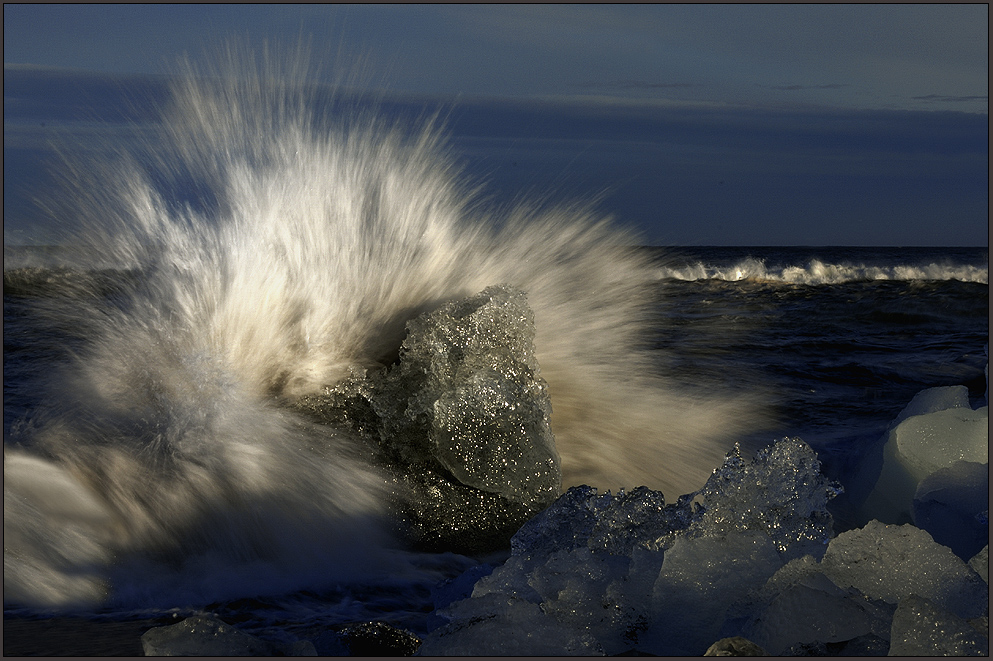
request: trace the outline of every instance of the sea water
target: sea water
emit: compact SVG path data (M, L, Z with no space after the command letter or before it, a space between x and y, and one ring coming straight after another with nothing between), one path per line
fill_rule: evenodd
M412 529L458 523L486 530L487 515L518 526L549 504L546 485L514 505L515 484L593 485L603 491L648 486L670 503L701 488L736 441L746 458L783 436L800 437L814 450L832 495L833 534L859 527L857 469L899 412L922 388L965 384L973 407L985 403L988 330L988 250L926 248L639 248L584 207L482 210L460 183L435 130L392 126L377 118L314 115L300 95L249 76L226 82L179 82L161 140L89 169L77 166L66 208L85 229L60 248L4 248L5 610L12 614L75 612L114 618L210 611L270 639L316 638L327 626L381 620L425 636L447 621L435 612L470 595L472 584L508 557L512 528L480 548L419 545ZM540 436L546 446L534 477L474 461L480 453L502 459L536 455L504 449ZM411 370L445 377L434 386L410 386L402 373L416 352L446 357ZM467 436L441 419L465 420L493 444L466 455ZM479 340L504 334L516 347L478 363ZM760 565L776 553L739 540L724 545ZM664 651L667 634L649 629L644 641ZM461 418L448 416L445 401L469 408ZM428 328L423 340L410 339L418 325ZM449 329L430 315L458 321Z

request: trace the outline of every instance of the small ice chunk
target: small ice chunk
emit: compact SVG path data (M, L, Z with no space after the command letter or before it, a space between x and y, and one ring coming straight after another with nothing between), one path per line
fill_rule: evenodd
M631 641L623 636L634 624L634 620L646 610L634 608L616 588L616 584L625 580L629 565L628 558L593 551L585 546L566 550L554 551L547 555L513 555L506 562L476 584L469 602L500 595L540 605L541 611L559 623L577 632L585 632L593 636L602 651L608 654L623 652L631 647ZM648 599L651 590L648 585L639 596L642 604ZM506 636L525 634L507 631Z
M602 655L603 652L596 640L589 634L560 623L554 618L544 613L539 604L494 593L458 602L441 612L452 621L425 636L418 653L423 656L522 656Z
M652 624L642 639L643 649L659 655L699 655L704 653L712 642L720 638L721 629L730 606L764 584L784 564L774 543L765 532L751 530L731 533L724 536L679 537L665 553L661 571L653 589L652 602Z
M308 641L300 641L287 645L269 642L238 630L211 614L191 616L178 624L153 628L142 634L141 641L145 656L270 656L278 654L285 656L316 656L316 648Z
M989 545L987 544L984 548L969 560L969 564L980 576L988 585L989 581Z
M702 503L701 513L686 532L691 536L699 534L715 535L733 531L756 530L765 532L774 542L784 561L810 554L818 558L822 556L827 543L833 534L833 519L826 506L827 502L841 491L840 486L827 480L820 472L820 463L815 452L799 438L784 438L771 446L759 451L752 462L746 464L737 445L721 467L717 469L695 498Z
M768 656L768 652L748 639L738 636L721 639L710 646L704 654L704 656Z
M989 529L987 518L979 515L989 508L989 465L973 462L957 461L930 474L920 482L914 496L912 513L914 525L930 533L935 541L949 547L961 558L968 559L975 555L988 541Z
M863 505L864 516L892 523L905 523L911 521L912 502L920 481L939 469L948 467L956 461L967 461L988 464L988 406L975 410L957 407L906 418L889 432L883 450L882 469L875 486Z
M778 594L767 608L745 629L744 634L775 655L784 654L798 644L836 643L854 640L866 635L887 636L892 612L873 604L865 599L855 590L842 590L822 573L816 572Z
M536 554L547 554L556 550L569 550L586 545L597 519L597 513L614 498L609 494L600 495L594 487L584 485L570 488L551 505L533 517L520 528L510 541L513 555Z
M584 486L570 488L549 507L535 516L520 529L511 541L513 554L542 553L584 547L617 555L629 556L635 546L657 549L667 535L684 529L690 524L693 514L688 499L667 506L662 492L640 487L627 492L621 490L616 496L608 492L601 495L594 487Z
M961 559L948 548L936 543L928 533L909 524L900 526L872 521L863 528L845 532L831 541L820 565L821 571L841 588L855 587L868 597L896 604L913 593L964 618L978 617L988 606L988 585Z
M969 392L967 387L963 385L928 388L917 393L906 407L899 413L890 426L895 427L904 420L910 417L921 415L957 408L971 409L969 399Z
M890 656L989 656L989 640L970 625L966 620L922 597L913 594L901 599L894 615L891 632Z

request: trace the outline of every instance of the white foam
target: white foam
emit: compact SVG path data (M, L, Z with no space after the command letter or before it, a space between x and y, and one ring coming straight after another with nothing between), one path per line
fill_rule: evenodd
M734 438L763 418L754 394L690 393L658 374L657 357L643 348L655 274L636 242L583 206L538 210L523 205L493 218L458 178L441 138L432 127L390 126L333 100L314 106L306 84L307 64L264 62L245 49L222 52L221 65L177 78L159 133L145 151L106 161L68 163L65 210L85 226L75 241L97 263L139 269L143 277L122 284L111 300L98 293L49 310L51 323L72 327L88 341L65 371L51 376L47 412L28 437L19 440L70 468L73 475L106 502L115 522L114 594L146 599L251 594L309 583L314 567L326 566L324 580L366 580L377 571L372 549L390 543L382 539L386 481L371 462L364 440L308 421L284 407L363 371L384 370L397 357L407 322L422 313L504 282L524 291L534 312L536 355L553 404L550 421L565 483L663 487L669 494L690 492L703 484ZM40 538L52 537L43 500L30 505ZM6 589L31 562L24 558L5 567ZM149 570L160 557L179 573Z
M710 265L699 262L680 267L666 266L658 269L658 278L689 281L712 280L731 282L743 281L815 285L887 280L894 281L941 281L956 280L964 282L988 283L988 268L962 264L954 265L933 263L918 265L903 265L887 266L867 264L829 263L814 259L803 265L767 266L764 259L748 258L727 266Z

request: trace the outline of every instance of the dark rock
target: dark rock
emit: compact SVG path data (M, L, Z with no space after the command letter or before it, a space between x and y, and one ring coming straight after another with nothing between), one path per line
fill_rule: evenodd
M768 656L769 654L761 647L747 639L739 636L735 636L722 639L716 642L709 647L703 656Z
M421 645L421 640L411 632L398 628L382 622L373 621L359 624L348 625L338 630L338 637L347 648L350 656L411 656L415 654Z

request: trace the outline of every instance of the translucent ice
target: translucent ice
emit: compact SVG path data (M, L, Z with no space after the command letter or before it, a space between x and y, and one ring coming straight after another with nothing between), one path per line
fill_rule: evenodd
M863 505L864 517L894 523L904 523L912 520L912 502L920 482L929 475L958 461L966 461L988 464L988 406L974 411L964 407L955 407L908 417L891 429L884 446L882 470L874 487Z
M504 548L517 528L560 495L561 479L558 456L549 424L551 408L547 387L540 375L533 344L535 328L524 292L499 285L410 319L397 363L376 373L359 374L320 395L304 397L297 407L324 423L348 426L369 439L378 460L393 477L397 504L410 540L423 548L471 553Z
M574 487L526 524L512 538L512 555L504 564L476 583L471 597L439 612L450 624L427 635L423 654L468 653L472 650L527 654L558 653L533 631L548 631L548 639L570 640L571 649L616 654L637 650L656 654L703 653L719 638L737 633L726 631L736 601L744 601L790 558L812 552L820 556L833 532L825 504L837 491L820 473L815 453L798 439L784 439L747 462L733 451L700 492L682 497L674 504L666 504L661 492L641 488L615 495L601 494L591 487ZM494 620L527 621L526 625L505 627L496 635Z
M961 558L967 559L973 556L988 543L989 533L988 518L982 514L989 509L989 465L973 462L957 461L947 467L933 472L920 482L914 496L912 512L914 524L930 533L936 542L949 547Z
M149 629L141 638L144 654L150 656L316 656L314 645L307 640L288 645L266 641L238 630L210 614L191 616L177 624Z
M773 654L784 654L800 645L814 646L855 640L868 636L888 640L893 609L867 599L855 589L843 590L824 575L809 555L783 567L764 587L765 597L773 596L766 606L760 607L744 628L743 634Z
M891 427L897 425L907 418L955 408L961 408L970 409L968 387L961 385L929 388L917 393L910 402L898 415L891 424Z
M688 497L668 506L661 492L642 487L626 492L598 494L597 489L587 486L571 488L549 507L524 524L511 541L513 554L534 554L585 547L618 555L630 555L634 547L659 548L667 535L686 528L694 518Z
M800 439L786 438L758 452L753 462L745 463L737 446L698 494L695 501L702 504L701 511L687 531L687 535L711 535L748 530L761 530L773 540L784 561L810 554L820 558L832 533L833 520L826 508L827 502L841 491L840 486L827 480L820 472L820 463L814 451Z
M648 651L662 655L702 655L715 640L719 639L729 606L761 586L783 563L773 541L761 531L745 531L724 536L680 537L666 553L652 596L652 623L644 639Z
M519 526L559 496L561 485L559 460L549 426L550 402L546 384L540 377L533 347L534 319L523 292L507 287L492 287L475 296L457 301L408 321L408 335L400 350L400 363L371 379L370 402L379 419L381 454L406 494L406 509L414 539L424 546L469 552L504 546Z
M463 484L526 503L536 498L549 502L558 496L561 482L558 461L549 424L550 402L545 382L538 375L538 365L533 346L534 328L533 316L523 292L506 287L490 287L478 295L452 303L408 321L408 336L400 350L400 364L389 370L375 389L383 394L374 398L372 403L394 438L426 432L426 439L405 439L416 443L425 442L431 456Z
M453 621L425 638L419 651L421 656L519 656L603 655L600 646L590 634L559 623L555 618L545 614L539 605L513 597L495 594L490 594L453 604L446 613Z
M988 585L961 559L948 548L936 543L928 533L910 525L887 525L874 520L861 529L846 531L830 542L819 569L841 588L855 587L868 597L896 604L912 594L928 599L936 605L965 618L978 617L988 606Z
M900 601L893 619L889 656L989 656L989 639L974 628L964 619L924 598L914 595L910 595Z
M987 544L983 549L970 559L969 564L980 576L988 585L989 579L989 545Z

